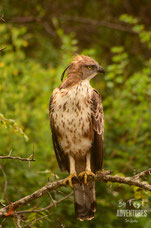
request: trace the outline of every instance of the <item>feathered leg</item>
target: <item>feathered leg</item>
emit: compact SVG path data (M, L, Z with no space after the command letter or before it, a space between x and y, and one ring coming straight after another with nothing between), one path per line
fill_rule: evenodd
M75 162L74 158L70 155L69 156L70 170L70 174L66 179L65 177L64 184L65 184L69 183L70 187L74 188L73 187L72 180L74 177L78 177L77 176L75 168Z
M87 184L87 180L88 176L95 176L95 175L91 170L91 161L90 160L91 156L89 152L86 156L86 170L82 172L77 176L82 177L84 177L84 183Z

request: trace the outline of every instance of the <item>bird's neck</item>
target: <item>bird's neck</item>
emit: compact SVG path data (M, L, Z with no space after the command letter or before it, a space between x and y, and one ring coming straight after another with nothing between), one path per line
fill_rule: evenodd
M59 88L61 89L65 89L70 88L78 84L82 81L81 78L81 76L77 74L68 74L66 78L62 83Z

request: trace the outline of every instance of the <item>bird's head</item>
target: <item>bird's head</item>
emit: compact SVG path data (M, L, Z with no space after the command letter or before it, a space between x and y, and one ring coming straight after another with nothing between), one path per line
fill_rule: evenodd
M89 80L91 79L99 73L104 73L104 69L93 59L87 56L81 55L79 55L75 57L73 61L65 70L62 75L61 80L63 80L64 75L67 69L67 75L74 77L75 76L79 76L81 79L82 80L88 79Z

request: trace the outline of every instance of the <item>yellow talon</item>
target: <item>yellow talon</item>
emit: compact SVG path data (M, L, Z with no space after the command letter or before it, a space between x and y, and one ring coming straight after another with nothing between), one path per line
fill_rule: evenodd
M78 175L78 176L82 178L83 176L84 178L84 183L87 184L87 180L88 176L95 176L95 174L89 170L87 170L82 172Z
M72 188L73 188L72 179L75 177L77 177L77 174L76 173L72 173L74 174L70 174L67 178L66 177L63 183L65 186L68 182L70 184L68 185Z

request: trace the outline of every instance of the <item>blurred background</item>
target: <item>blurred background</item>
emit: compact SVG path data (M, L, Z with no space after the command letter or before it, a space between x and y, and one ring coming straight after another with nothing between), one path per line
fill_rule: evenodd
M50 181L67 176L67 173L60 173L52 145L49 123L48 110L49 99L54 88L59 87L61 74L77 53L87 55L95 59L104 67L106 74L97 76L91 83L102 95L105 118L105 147L104 170L114 170L113 174L124 176L131 176L150 167L151 153L151 23L151 1L147 0L138 1L122 0L87 0L57 1L47 0L43 1L37 0L26 1L8 0L1 0L0 7L0 49L6 47L6 49L0 52L0 155L8 155L12 150L12 156L29 157L32 153L34 148L36 161L31 163L30 168L27 162L13 160L0 160L0 202L1 206L17 200L35 191ZM149 211L151 206L150 193L138 188L116 184L96 182L97 212L94 221L80 222L75 219L74 211L73 196L65 201L45 212L25 214L24 220L32 227L89 227L102 228L125 227L150 228L151 218ZM137 222L124 220L129 218L118 217L119 202L126 202L126 209L136 209L133 205L127 204L130 199L137 201L143 210L148 210L147 217L136 218ZM45 207L50 203L50 196L44 196L23 208L25 209ZM58 200L71 191L69 187L59 189L61 192L52 192L52 196ZM9 218L3 223L3 227L16 227L14 218ZM42 220L35 220L46 214L50 215ZM7 188L5 192L6 182L7 177Z

